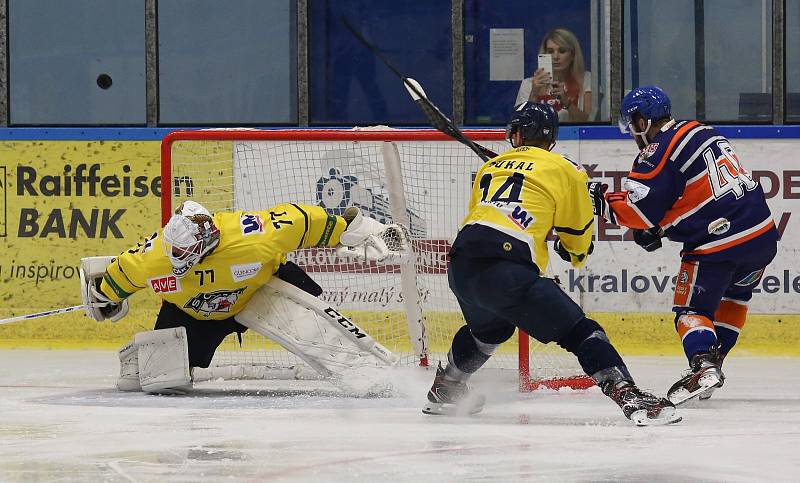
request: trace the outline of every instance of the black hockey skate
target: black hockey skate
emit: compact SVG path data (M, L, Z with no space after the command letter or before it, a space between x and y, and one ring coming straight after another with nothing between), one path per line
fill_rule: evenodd
M600 388L604 393L618 404L627 418L634 422L637 426L662 425L680 422L682 418L677 414L674 405L666 399L657 397L641 390L632 382L626 381L616 383L609 381Z
M721 360L718 349L715 345L708 353L701 353L693 356L690 365L690 370L670 388L667 394L668 399L675 405L681 405L696 397L702 400L706 400L710 398L715 389L723 385L725 377L721 370Z
M445 372L440 362L439 363L433 384L427 395L428 401L422 410L423 413L434 415L453 415L462 416L475 414L481 411L485 403L485 396L471 393L466 383L449 381L445 379Z

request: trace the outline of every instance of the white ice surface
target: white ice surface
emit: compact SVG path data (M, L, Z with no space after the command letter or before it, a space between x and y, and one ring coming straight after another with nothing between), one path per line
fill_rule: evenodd
M341 397L322 382L205 382L190 396L153 396L113 390L116 353L88 351L0 351L0 481L188 481L270 481L425 482L520 481L687 482L800 481L800 358L729 358L726 362L727 383L701 408L681 409L684 420L673 426L636 428L600 390L518 393L512 380L485 376L474 384L489 396L486 411L474 418L429 417L419 412L433 375L408 368L399 379L410 395L388 398L358 399ZM686 362L676 357L662 358L628 358L628 365L641 386L662 393L680 374Z

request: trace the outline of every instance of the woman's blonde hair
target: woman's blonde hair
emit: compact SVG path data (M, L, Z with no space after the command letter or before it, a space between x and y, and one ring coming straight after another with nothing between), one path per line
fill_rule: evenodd
M556 28L547 33L544 37L540 45L539 53L546 53L546 45L548 41L552 41L561 47L564 47L572 51L573 55L572 64L569 75L578 85L582 89L583 85L585 70L583 55L582 50L575 35L570 31L564 28Z

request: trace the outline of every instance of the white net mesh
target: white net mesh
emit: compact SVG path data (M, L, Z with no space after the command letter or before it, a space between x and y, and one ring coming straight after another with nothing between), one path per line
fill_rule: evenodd
M405 363L418 363L424 333L431 363L445 358L453 335L464 322L456 301L447 284L446 255L465 214L473 178L482 161L464 145L427 132L409 131L362 132L346 131L278 131L228 130L186 134L198 140L181 139L179 132L170 135L171 146L163 161L171 167L173 206L188 197L203 204L213 212L223 210L260 210L285 202L320 205L335 215L354 205L383 223L397 222L408 226L416 259L411 265L356 263L340 257L331 249L305 249L292 253L288 257L304 269L325 289L322 298L345 313L383 345L397 354ZM240 365L290 367L301 363L298 359L257 334L247 332L241 349L233 336L220 347L213 362L215 366ZM534 379L573 376L581 372L573 357L554 345L532 344L531 372ZM494 367L518 369L517 336L502 346L488 364ZM469 135L499 153L509 148L499 133L474 132ZM424 330L413 322L421 317Z

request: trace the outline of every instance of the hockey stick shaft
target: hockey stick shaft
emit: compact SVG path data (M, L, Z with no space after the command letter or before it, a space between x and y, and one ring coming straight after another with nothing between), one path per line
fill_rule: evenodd
M372 44L351 25L346 19L342 18L342 22L347 30L361 43L390 69L395 75L401 79L412 98L420 107L434 128L467 146L480 157L484 162L498 155L491 150L474 142L462 133L449 118L448 118L428 99L421 86L416 80L407 77L402 73Z
M0 319L0 325L10 323L37 318L60 314L67 313L84 309L86 305L77 305L75 306L50 310L36 313L13 317L4 319ZM98 304L92 304L95 306L102 306L109 305L106 303L102 303Z

